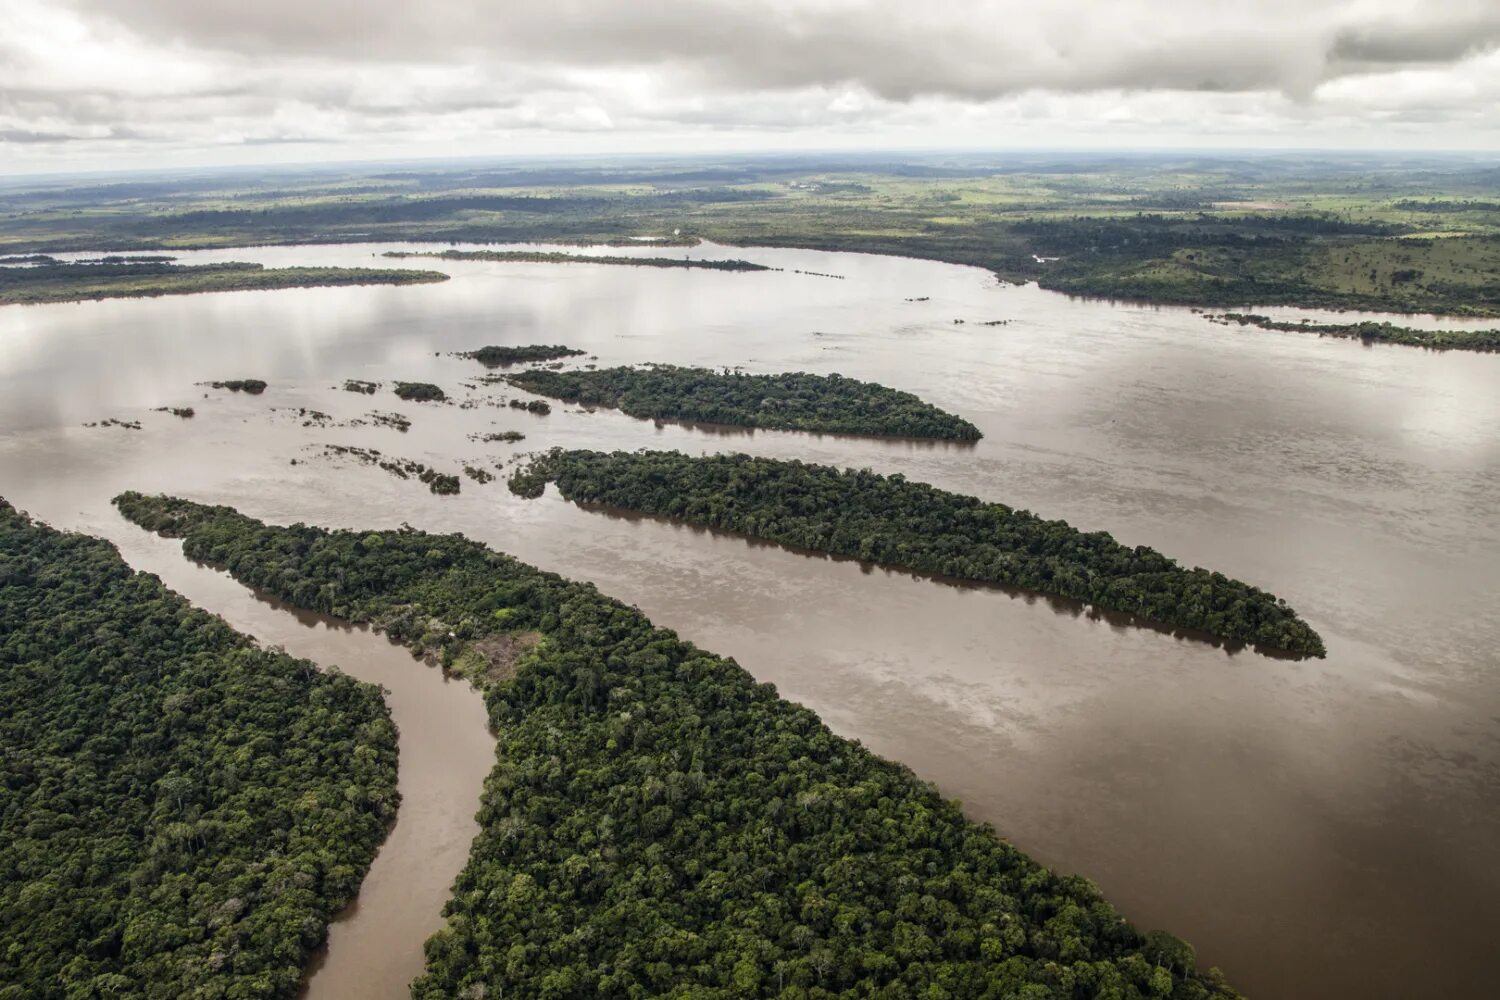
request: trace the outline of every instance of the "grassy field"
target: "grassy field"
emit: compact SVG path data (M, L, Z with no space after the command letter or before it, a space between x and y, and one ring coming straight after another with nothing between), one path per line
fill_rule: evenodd
M265 244L391 240L427 241L625 243L638 236L901 254L986 267L1002 277L1078 294L1219 307L1268 304L1500 315L1500 206L1500 168L1476 159L1355 156L994 156L842 156L535 165L493 164L220 174L89 185L33 180L0 186L0 255L75 250L149 251Z

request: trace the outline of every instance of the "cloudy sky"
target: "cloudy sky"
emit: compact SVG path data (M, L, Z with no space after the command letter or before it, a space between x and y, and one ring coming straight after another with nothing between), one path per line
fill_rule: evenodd
M0 0L0 172L474 155L856 148L1341 147L1500 150L1500 0L599 0Z

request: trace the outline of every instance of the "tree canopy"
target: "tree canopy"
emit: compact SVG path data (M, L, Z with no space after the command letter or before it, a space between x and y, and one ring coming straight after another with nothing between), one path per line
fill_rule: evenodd
M603 452L556 449L512 474L512 491L534 497L552 480L566 499L613 506L896 567L1060 595L1169 625L1306 656L1324 656L1323 640L1281 600L1250 585L1201 568L1185 568L1150 547L1120 545L1106 532L1082 532L1061 521L906 480L903 476L738 455L692 457L676 452Z
M511 384L535 393L571 402L611 407L641 418L725 424L772 429L900 437L915 437L973 441L982 435L972 423L932 406L911 393L840 376L803 373L761 375L664 365L572 371L529 370L506 377Z
M463 537L413 531L359 532L265 525L227 508L127 493L115 500L127 518L183 540L185 552L298 605L372 624L482 684L500 746L480 811L481 830L447 909L447 926L427 942L427 973L412 985L416 1000L462 997L627 998L1033 998L1233 998L1217 972L1199 973L1188 947L1166 933L1141 934L1081 878L1050 872L976 822L908 771L829 731L811 711L779 697L732 661L706 653L590 586L545 573Z
M396 734L378 688L255 645L216 617L194 608L151 575L132 572L109 543L36 524L0 500L0 1000L84 998L291 998L332 914L353 897L396 811Z

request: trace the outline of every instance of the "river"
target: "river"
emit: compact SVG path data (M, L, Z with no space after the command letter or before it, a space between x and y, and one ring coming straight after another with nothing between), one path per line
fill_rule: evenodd
M129 560L261 638L387 685L401 730L402 812L352 915L334 926L329 955L310 983L315 996L404 997L406 975L357 977L399 951L412 972L463 849L435 858L417 824L448 844L469 837L480 779L493 760L477 697L366 633L303 625L122 521L107 503L122 488L172 492L278 522L459 531L549 570L592 582L818 711L838 731L906 763L1039 860L1090 877L1139 926L1171 929L1255 999L1474 997L1489 991L1500 903L1500 499L1500 359L1214 325L1188 310L1112 305L1002 284L977 269L880 256L704 246L689 253L744 257L786 270L750 273L487 262L438 262L455 279L439 285L252 292L0 309L0 493L44 520L114 539ZM358 445L452 470L553 446L735 450L888 471L1019 506L1253 582L1287 599L1328 641L1326 661L1285 661L1088 616L1065 604L872 569L661 522L584 511L555 497L522 502L496 482L450 497L319 451L324 443ZM435 381L462 399L479 366L446 354L487 344L568 343L608 364L652 361L841 373L910 390L977 423L986 438L973 446L676 427L557 404L546 418L501 407L413 404L338 390L344 378ZM382 265L385 245L208 251L184 259ZM413 428L305 426L298 406L327 412L336 425L375 409L407 414ZM272 383L260 398L207 390L193 383L242 376ZM429 744L465 762L461 776L415 758ZM420 790L439 773L461 785L434 805ZM486 444L469 436L514 429L528 435L520 444ZM142 431L81 425L110 417L142 421ZM410 909L410 925L360 931ZM150 408L193 405L188 421Z

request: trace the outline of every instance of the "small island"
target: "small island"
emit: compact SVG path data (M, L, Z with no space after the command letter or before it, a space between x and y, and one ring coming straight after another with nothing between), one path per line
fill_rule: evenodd
M554 251L474 251L447 250L426 252L406 251L387 251L383 256L390 258L430 258L453 261L476 261L563 264L575 263L643 267L701 269L738 272L770 271L774 268L741 259L706 259L574 254Z
M607 452L554 450L513 473L509 488L520 496L537 497L551 480L565 499L666 517L796 547L866 560L880 565L1057 595L1166 625L1304 657L1324 657L1324 641L1285 602L1253 586L1201 568L1186 568L1151 548L1119 544L1106 532L1083 532L1062 521L906 480L903 476L736 455L692 457L676 452Z
M407 401L432 402L441 402L447 399L446 393L438 386L430 383L414 382L402 382L398 381L395 385L393 392L401 399Z
M663 365L560 372L534 369L507 376L508 383L534 393L584 405L617 408L632 416L649 419L722 424L767 429L888 437L924 438L970 442L983 436L972 423L929 404L910 393L833 374L817 375L804 372L764 375Z
M457 353L458 357L477 361L489 368L509 366L520 363L528 363L553 360L565 357L583 355L584 351L570 348L563 345L551 345L497 346L491 345L472 351Z
M1500 352L1500 329L1466 330L1427 330L1393 324L1387 321L1360 321L1345 323L1320 323L1308 321L1282 321L1258 314L1228 312L1206 315L1207 319L1225 325L1253 326L1266 330L1315 334L1327 337L1358 339L1365 343L1385 343L1426 348L1439 351L1462 350L1481 352Z
M268 383L259 379L232 379L206 383L209 387L236 392L242 392L253 395L262 394L268 387Z
M385 269L326 267L267 268L258 263L236 262L182 266L165 259L104 258L96 262L62 262L51 260L30 265L0 267L0 304L37 304L227 291L355 285L428 283L447 280L449 276L441 272L410 269Z

